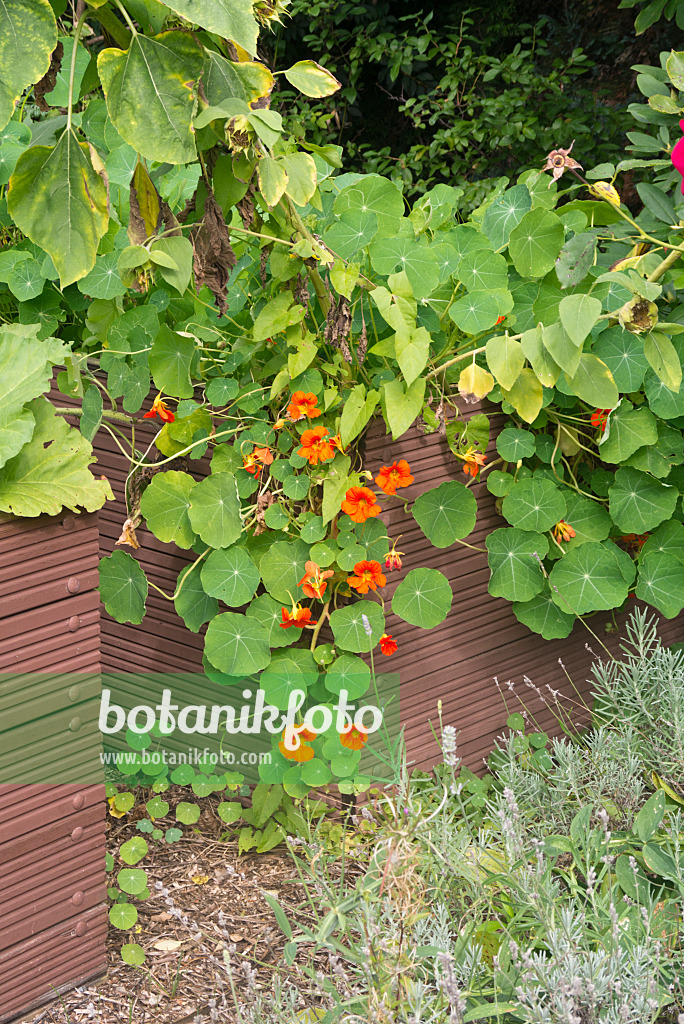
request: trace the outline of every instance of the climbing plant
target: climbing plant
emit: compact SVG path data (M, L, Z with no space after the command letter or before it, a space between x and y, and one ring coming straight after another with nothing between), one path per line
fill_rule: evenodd
M424 492L410 508L427 544L443 549L468 540L477 520L473 482L485 478L505 522L487 536L490 594L510 601L517 618L547 639L569 635L576 617L622 607L633 593L670 617L684 606L684 428L681 204L669 155L684 84L684 54L664 54L663 67L639 72L648 102L634 116L658 133L632 132L631 143L647 153L583 174L592 154L558 145L542 168L499 182L466 221L459 216L460 189L441 183L409 205L396 184L376 174L344 173L341 149L287 136L268 100L276 74L314 100L337 90L335 77L310 59L280 71L255 60L258 29L281 15L281 5L263 2L90 3L73 24L56 1L36 0L2 12L2 224L0 361L15 372L2 375L0 509L27 517L68 507L95 508L112 494L86 471L96 431L109 430L126 458L128 515L116 549L101 563L100 590L107 611L121 622L141 622L150 585L135 555L139 525L192 554L168 599L193 633L205 627L204 660L207 675L229 685L257 674L270 704L285 709L292 690L303 690L311 704L332 704L344 690L355 701L369 689L372 665L396 652L382 596L389 572L403 573L390 608L401 620L426 630L442 623L456 598L444 573L429 567L403 572L401 557L379 514L420 475L401 458L366 466L359 443L369 423L380 416L392 441L413 428L442 435L463 475ZM334 779L348 792L370 783L358 770L366 735L352 726L332 735L298 727L297 743L279 737L260 777L297 797ZM636 159L653 168L655 183L638 186L644 209L635 219L622 203L615 184ZM56 412L43 396L57 364L61 390L81 401ZM509 417L489 454L491 403ZM152 446L141 447L135 430L144 417L159 427ZM80 416L80 432L66 426L61 414ZM156 397L151 410L141 412L151 388ZM200 458L209 462L209 475L196 473ZM488 400L469 417L467 405Z

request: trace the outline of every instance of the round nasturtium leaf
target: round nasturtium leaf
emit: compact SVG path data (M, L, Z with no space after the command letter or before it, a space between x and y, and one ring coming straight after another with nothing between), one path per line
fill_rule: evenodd
M243 809L241 803L234 801L222 801L217 808L217 812L222 821L227 824L231 824L239 820L242 816Z
M177 766L171 774L171 780L174 784L184 786L190 785L195 777L194 768L188 764L182 764Z
M117 875L117 883L120 889L131 895L136 895L142 892L147 886L147 872L141 869L125 868L119 871Z
M194 824L199 820L200 814L200 808L198 804L193 803L186 801L181 801L176 807L175 812L177 820L182 823L190 825Z
M183 568L179 574L176 589L180 586L180 591L174 599L174 606L177 614L184 620L186 627L196 634L203 624L211 620L218 612L218 601L206 593L201 584L201 565L193 567L188 574L187 567Z
M612 527L612 520L604 505L568 490L563 492L566 503L566 510L564 519L575 531L575 537L568 541L562 541L562 547L567 551L589 541L601 541L607 538Z
M684 416L684 387L680 387L679 392L673 392L659 379L653 371L649 369L645 376L644 383L644 389L649 406L653 413L663 419L673 419Z
M508 494L515 482L514 475L504 472L495 470L488 474L486 480L488 491L498 497L502 497Z
M432 628L443 622L450 610L453 598L453 591L447 578L438 570L429 568L419 568L410 571L397 588L392 600L392 611L406 622L424 628Z
M109 920L113 927L122 930L128 930L136 924L138 917L138 912L135 906L128 903L117 903L109 908Z
M306 692L307 686L307 679L302 669L290 652L278 652L273 657L268 667L261 675L259 685L264 691L266 703L283 710L287 708L290 695L295 690Z
M471 533L476 524L477 504L474 495L464 484L458 481L447 481L418 497L412 508L413 515L420 528L434 547L445 548Z
M205 392L206 399L211 405L220 407L225 405L237 397L239 390L239 383L235 379L228 377L221 377L219 378L213 378L207 385Z
M497 436L496 447L499 454L506 462L515 463L534 454L536 445L535 436L531 431L511 427L507 427Z
M318 758L314 758L308 762L301 765L301 779L307 786L316 787L325 785L332 779L332 773L329 766L322 760Z
M261 580L259 572L247 551L242 546L234 545L230 548L214 550L207 558L200 575L203 589L210 596L221 600L230 607L240 607L252 599Z
M509 312L513 305L513 300L509 291L502 289L492 291L482 290L471 291L454 302L449 308L449 316L463 332L470 334L476 334L494 327L499 317Z
M377 645L385 628L385 618L381 607L372 600L361 600L343 608L335 610L330 617L330 625L332 629L336 645L343 650L355 653L368 652ZM367 620L371 636L367 635L363 619L364 615Z
M533 631L539 634L546 640L566 638L572 630L576 616L561 609L554 603L550 590L546 584L543 591L529 601L512 603L512 610L519 621Z
M226 612L216 616L209 624L205 638L205 652L208 659L219 670L228 674L243 677L263 669L269 664L271 656L267 630L251 617L233 612Z
M663 552L671 559L674 559L684 564L684 525L675 519L664 524L648 538L641 551L642 560L648 555Z
M111 555L101 559L99 569L99 591L107 613L118 622L141 623L145 612L145 605L148 589L147 577L136 559L124 551L116 550Z
M482 230L487 236L493 248L498 250L508 243L511 232L520 222L524 216L531 208L531 197L526 185L522 184L517 184L507 190L488 207L482 222Z
M177 842L181 839L183 834L181 829L175 828L168 828L164 834L165 841L170 844Z
M488 550L488 561L491 573L488 589L491 596L504 597L508 600L524 602L530 600L542 591L545 580L539 560L544 558L548 552L548 539L542 534L529 532L516 528L502 528L494 531L488 535L485 542Z
M620 393L632 393L638 391L649 368L648 362L644 353L643 344L635 334L618 326L607 329L601 333L592 346L592 352L607 365L613 376Z
M516 482L502 502L502 514L512 526L525 530L542 533L550 529L560 520L564 518L566 511L566 504L564 494L551 481L536 477Z
M160 818L165 817L169 810L169 804L158 796L156 796L146 803L146 809L151 818Z
M628 596L629 586L615 551L620 550L602 543L590 542L569 551L553 566L549 578L553 600L562 610L570 614L581 615L591 611L611 609L620 605Z
M684 607L684 564L664 551L656 551L647 554L640 565L636 589L636 596L654 606L667 618L672 618L678 615Z
M235 477L230 472L217 472L209 476L195 485L192 491L188 513L192 528L209 547L216 548L227 548L239 538L242 532L242 522L240 512L240 504Z
M477 291L506 290L508 283L508 266L503 256L487 249L479 249L465 255L460 262L457 271L458 278L469 292Z
M358 544L353 544L343 547L337 556L337 561L340 568L346 572L352 572L355 564L366 559L367 555L366 549ZM349 536L353 537L353 533Z
M648 474L629 467L622 467L615 473L615 481L609 489L609 511L616 526L625 533L641 534L652 530L671 517L677 504L679 494L676 488L660 482Z
M512 230L509 241L509 252L516 271L523 277L542 277L554 268L556 260L564 241L564 229L561 220L552 212L537 208L526 213L516 227Z
M145 953L142 947L137 943L127 943L122 946L120 951L122 960L126 963L132 966L141 966L145 961Z
M613 463L623 462L644 445L655 445L658 438L657 421L652 412L645 406L634 408L631 403L624 401L610 415L604 434L599 443L599 451L603 461Z
M302 630L297 627L281 628L283 604L265 593L252 600L245 612L246 616L252 618L268 632L268 642L270 648L283 648L289 646L301 636Z
M148 843L140 836L135 836L122 844L119 850L119 856L127 865L133 865L140 861L148 852Z
M370 668L363 660L355 656L345 654L337 658L329 667L325 676L325 686L330 693L338 695L345 689L350 700L355 700L363 696L367 691L370 685Z
M404 199L397 187L381 175L368 175L342 189L336 198L333 207L335 214L343 220L347 221L347 214L357 214L361 216L360 223L362 227L368 222L373 223L373 217L377 218L378 229L382 235L392 235L397 229L404 210Z
M147 526L156 537L165 543L174 543L179 547L186 549L191 547L196 539L188 514L190 506L190 494L196 482L188 473L175 471L157 473L145 489L141 499L141 511L147 522Z
M306 573L305 564L310 558L310 546L300 540L278 541L262 556L259 566L264 584L271 597L289 606L293 600L302 595L302 591L298 589L299 583Z

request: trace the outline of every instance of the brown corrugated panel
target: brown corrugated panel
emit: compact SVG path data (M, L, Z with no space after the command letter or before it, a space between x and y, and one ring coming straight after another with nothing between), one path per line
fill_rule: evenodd
M104 789L99 765L100 736L95 718L99 704L100 647L97 578L99 535L96 515L66 513L62 516L27 519L0 516L0 876L0 1021L6 1022L75 985L105 972L106 894L104 871Z

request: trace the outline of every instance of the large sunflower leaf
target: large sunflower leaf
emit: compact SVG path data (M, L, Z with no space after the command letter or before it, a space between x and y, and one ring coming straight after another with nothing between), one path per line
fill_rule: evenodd
M171 0L165 5L187 20L224 39L231 40L251 55L255 55L258 37L258 25L254 16L252 0Z
M52 53L57 43L57 29L55 17L51 5L45 0L6 0L0 4L0 128L4 128L11 118L16 102L27 87L39 81L48 70Z

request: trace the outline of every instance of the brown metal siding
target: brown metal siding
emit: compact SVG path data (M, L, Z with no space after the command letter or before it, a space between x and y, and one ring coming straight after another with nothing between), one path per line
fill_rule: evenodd
M0 516L0 866L0 1022L6 1022L105 970L106 894L104 871L104 786L89 782L101 743L94 713L99 699L99 597L96 588L99 551L97 515L66 515L23 520ZM53 751L60 753L60 777L73 777L73 782L50 785Z

